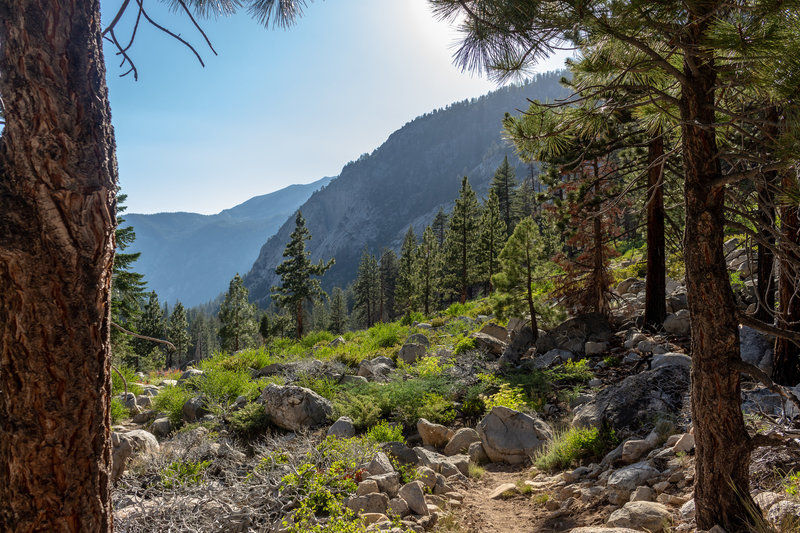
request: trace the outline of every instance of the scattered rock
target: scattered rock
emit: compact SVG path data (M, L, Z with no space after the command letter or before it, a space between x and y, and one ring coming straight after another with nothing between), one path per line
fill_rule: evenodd
M497 406L479 422L477 427L484 449L490 460L494 462L506 462L512 464L517 464L525 462L547 441L552 439L553 432L550 426L542 420L502 406Z
M432 423L422 417L417 423L417 429L423 441L423 444L427 446L432 446L436 448L440 448L446 445L453 436L453 431L442 425Z
M160 449L159 443L154 435L144 430L134 430L125 432L113 432L111 436L112 444L112 480L115 481L123 474L127 459L135 453L157 453Z
M511 494L517 494L517 489L515 483L503 483L490 492L488 496L489 499L502 499L509 496Z
M327 436L335 436L341 438L351 438L355 436L355 428L351 418L343 416L338 419L333 425L331 425L327 432Z
M389 442L381 444L381 447L385 453L397 460L400 464L407 465L416 465L419 459L416 453L403 442Z
M331 402L314 392L306 388L294 386L284 386L269 384L264 389L260 397L265 407L265 411L275 425L284 429L295 431L324 424L333 412L333 408Z
M201 376L205 373L201 370L192 368L189 368L184 372L177 381L178 386L183 383L192 378Z
M357 513L379 513L384 514L387 510L389 499L386 495L378 492L369 494L349 498L346 502L347 507Z
M398 353L398 358L407 364L412 364L424 356L426 352L426 345L412 343L403 345Z
M690 520L694 519L696 510L695 505L694 499L692 498L683 504L680 508L679 513L681 517L685 520Z
M585 355L589 356L598 355L604 353L608 348L608 342L587 341L584 346L584 351Z
M659 471L652 467L646 462L639 462L619 469L613 472L609 478L607 484L608 489L623 489L629 491L633 491L637 487L646 483L649 479L659 475Z
M783 500L772 505L767 513L767 517L768 521L780 528L781 531L796 531L800 529L800 503L788 500Z
M647 486L640 486L635 489L631 495L630 500L631 502L638 501L653 501L655 497L655 491L651 488Z
M387 510L391 513L398 516L402 517L408 515L410 510L408 505L406 501L401 498L397 497L390 500L388 504Z
M370 494L381 492L379 489L377 482L373 479L367 479L358 484L356 492L356 496L364 496Z
M536 344L537 352L545 353L553 349L561 349L573 352L582 352L587 341L594 341L605 342L611 337L612 330L607 318L599 313L591 313L577 316L566 321L538 339Z
M575 354L571 351L559 349L552 349L541 355L534 358L533 364L534 368L539 369L547 368L551 366L575 359Z
M409 508L413 513L424 516L429 516L429 511L425 499L423 489L423 484L418 481L413 481L402 486L399 491L399 496L407 503Z
M466 455L460 455L446 456L421 447L415 447L413 450L416 454L418 458L417 465L424 466L428 466L436 472L440 473L447 477L459 474L467 475L468 471L469 457Z
M182 408L183 420L188 423L193 423L199 420L204 416L210 413L205 404L205 398L201 396L199 397L195 397L190 399L185 402Z
M406 344L417 344L422 345L426 347L430 347L430 341L426 335L419 333L410 335L406 341Z
M396 471L387 473L370 476L370 479L376 482L380 491L387 494L392 498L396 496L400 487L400 475Z
M379 451L367 466L365 469L371 476L375 476L394 472L394 468L391 463L387 455Z
M664 531L665 527L670 525L671 521L671 515L668 509L662 504L653 502L638 501L627 503L620 509L613 512L607 521L607 525L648 531L652 533L658 533Z
M766 491L760 493L753 498L755 502L762 510L767 511L776 503L785 499L783 495L774 492Z
M508 331L503 327L495 323L490 322L482 327L479 332L486 335L490 336L502 342L506 343L510 342L510 337Z
M154 436L161 438L168 436L172 429L171 424L169 418L164 417L156 419L151 425L150 429Z
M329 347L334 348L339 346L345 344L345 340L341 335L333 340L328 344Z
M667 366L682 366L688 369L691 367L691 357L682 353L672 352L654 355L651 364L651 369L655 369Z
M489 458L481 442L474 442L469 446L468 453L470 460L471 461L476 464L484 464L489 462Z
M674 313L669 314L664 321L663 326L665 331L673 335L686 336L690 334L691 325L689 312L685 308Z
M508 344L492 336L477 331L469 336L475 341L476 348L480 350L491 354L497 357L502 356L507 347Z
M672 448L675 453L682 452L686 453L694 449L695 445L695 440L693 435L689 433L684 433L686 434L681 435L677 442L676 442Z
M461 428L455 432L447 443L444 449L445 455L450 456L467 452L470 448L471 444L482 441L477 431L471 428Z

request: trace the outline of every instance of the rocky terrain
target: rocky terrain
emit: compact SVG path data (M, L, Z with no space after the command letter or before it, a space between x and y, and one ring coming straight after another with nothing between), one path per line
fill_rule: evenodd
M668 282L670 315L661 334L648 334L635 327L644 300L642 280L628 279L619 284L613 323L600 315L578 315L542 332L535 346L527 322L516 318L501 326L478 304L462 316L444 315L427 322L335 338L322 338L307 347L285 343L257 353L240 353L153 385L141 382L125 399L134 416L114 427L115 519L119 531L470 531L481 532L564 531L609 533L694 531L694 441L689 410L690 355L688 351L689 317L682 283ZM800 531L800 458L795 447L758 449L753 458L750 487L762 512L754 511L754 531ZM744 380L743 407L750 432L796 431L800 415L795 404L755 382ZM741 327L742 357L768 371L771 361L770 338L747 327ZM247 375L244 394L230 384L227 402L214 392L226 383L219 377L238 368ZM179 403L158 400L183 390ZM800 383L793 391L800 399Z

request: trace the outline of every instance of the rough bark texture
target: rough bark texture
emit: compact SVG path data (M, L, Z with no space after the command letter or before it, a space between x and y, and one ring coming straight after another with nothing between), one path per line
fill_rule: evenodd
M757 508L749 494L748 471L750 456L749 442L740 408L740 377L730 363L740 360L736 306L729 280L723 251L724 221L723 216L724 188L710 185L721 174L714 128L715 67L713 55L698 46L710 23L704 12L696 12L685 37L694 52L685 59L683 72L687 78L683 85L680 103L684 152L686 217L684 243L688 301L692 324L692 369L691 404L696 443L696 472L695 495L697 528L707 530L720 523L729 533L746 530L747 505Z
M0 143L0 392L0 531L97 532L111 530L110 475L110 421L108 407L110 392L110 287L114 242L116 165L101 43L98 1L41 2L17 0L0 0L0 89L6 108L6 123Z
M665 255L665 213L663 201L663 186L664 152L663 137L659 135L652 139L648 145L648 192L647 215L647 267L645 293L645 308L644 321L645 327L651 330L660 330L666 317L665 278L666 274Z
M779 310L777 318L777 325L785 329L796 330L800 321L800 294L798 294L797 271L800 260L796 253L796 247L800 245L800 223L797 206L787 206L780 207L781 230L783 242L779 268L778 290L779 294ZM775 344L772 379L777 383L789 386L794 386L800 382L800 348L790 340L778 338ZM787 188L797 186L791 182L795 179L787 174L783 179L783 186Z

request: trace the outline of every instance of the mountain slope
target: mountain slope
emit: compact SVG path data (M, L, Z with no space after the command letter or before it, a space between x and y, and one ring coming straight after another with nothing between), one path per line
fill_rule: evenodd
M557 83L563 73L547 73L522 86L505 87L480 98L457 103L415 119L395 132L374 152L346 165L339 176L324 189L313 194L301 208L313 238L307 243L313 260L336 258L336 263L323 279L323 287L344 286L353 279L362 250L366 246L375 254L380 247L398 248L410 224L418 234L432 220L441 205L448 210L458 193L461 177L467 175L480 197L485 195L494 172L506 154L516 166L518 179L530 172L515 156L512 149L501 137L501 121L505 113L528 108L527 98L545 100L567 96L567 91ZM295 223L290 218L264 246L245 281L253 300L263 305L268 301L271 286L279 282L274 269L282 260L282 253Z
M327 177L306 185L293 185L272 193L255 197L241 204L214 215L203 215L192 213L125 214L125 224L135 227L136 239L129 251L143 253L134 268L145 276L149 289L155 290L163 301L174 303L177 299L189 307L207 302L226 290L230 279L238 272L246 272L256 258L260 247L313 192L327 185L333 178Z

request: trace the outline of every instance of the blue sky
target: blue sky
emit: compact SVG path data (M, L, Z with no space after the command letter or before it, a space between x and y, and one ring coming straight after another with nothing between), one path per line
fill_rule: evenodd
M458 100L478 96L497 87L492 82L473 74L461 73L451 62L457 35L446 23L435 21L425 0L332 0L310 4L296 26L288 30L264 28L243 13L233 17L207 20L200 22L219 55L215 57L185 18L166 11L159 2L143 3L154 19L193 43L207 65L203 69L189 49L149 25L141 25L130 53L139 71L139 80L119 76L123 71L111 45L105 47L113 122L116 134L121 186L128 199L129 212L191 211L210 214L294 183L307 183L328 175L337 175L344 164L379 146L392 132L419 115ZM116 31L119 39L124 40L133 21L133 9ZM121 2L103 1L103 20L110 20ZM551 70L563 64L563 56L544 63L540 70Z

